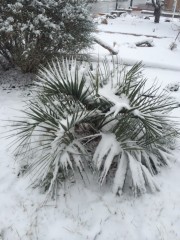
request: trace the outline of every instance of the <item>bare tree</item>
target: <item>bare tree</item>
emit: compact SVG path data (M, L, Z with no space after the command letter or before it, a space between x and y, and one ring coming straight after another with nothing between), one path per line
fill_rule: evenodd
M130 0L130 8L132 8L133 4L133 0Z
M159 23L160 19L161 11L162 4L161 6L161 0L152 0L152 3L154 7L154 14L155 18L154 21L155 23Z

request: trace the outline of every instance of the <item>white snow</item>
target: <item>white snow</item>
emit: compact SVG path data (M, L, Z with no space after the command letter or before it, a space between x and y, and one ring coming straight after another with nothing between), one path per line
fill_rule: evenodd
M109 112L107 112L107 115L114 113L114 117L124 108L129 110L131 108L129 104L129 99L123 93L120 97L116 95L115 96L114 90L111 85L111 83L108 84L99 89L99 93L101 97L103 97L107 99L114 104L111 108Z
M154 178L160 188L160 192L152 194L147 193L139 198L134 198L126 194L120 197L115 196L110 186L98 186L95 178L90 180L95 184L85 184L81 182L74 183L70 186L62 186L61 193L57 201L52 201L44 202L46 196L30 186L30 179L27 177L17 177L18 169L18 163L14 162L14 157L12 151L8 149L10 139L0 138L0 239L5 240L85 240L180 240L180 170L179 149L180 145L177 145L175 152L175 160L170 167L164 168L160 174ZM180 80L180 42L177 40L177 49L172 52L169 48L170 43L174 40L176 33L173 29L172 22L163 22L163 17L160 24L154 24L152 20L146 20L136 17L128 16L112 20L108 20L109 24L105 26L100 24L98 28L103 32L97 33L98 37L112 46L115 41L119 49L119 56L123 62L130 64L142 60L145 65L144 74L148 78L147 85L153 84L156 77L159 81L163 90L169 84L179 84ZM3 138L3 132L10 129L3 120L11 120L20 113L14 109L22 109L27 94L19 90L4 90L0 85L0 133ZM148 48L144 47L140 48L135 48L129 47L134 43L142 40L145 36L138 36L121 34L116 32L127 33L133 33L145 35L153 35L163 38L153 38L154 43L154 47ZM93 54L101 57L109 55L108 51L95 44ZM169 93L173 96L180 102L180 96L179 91ZM173 116L180 117L180 107L173 111ZM121 179L115 179L120 185ZM109 31L118 33L106 33ZM141 114L136 111L135 114Z
M178 22L164 22L165 18L161 17L161 21L159 24L155 24L152 19L148 20L133 16L134 17L128 16L108 20L108 25L98 25L99 32L98 37L108 43L108 45L113 46L116 42L116 49L119 53L118 55L123 63L132 65L138 61L143 61L143 64L148 67L176 70L180 71L180 63L179 59L180 53L180 47L173 51L169 51L169 46L174 40L177 34L177 29L179 25L180 28L180 21L174 20ZM95 47L93 56L95 57L95 52L97 55L97 60L100 56L102 60L103 57L109 55L107 50L96 44ZM136 42L140 42L144 40L145 36L154 42L154 47L136 47L134 46Z

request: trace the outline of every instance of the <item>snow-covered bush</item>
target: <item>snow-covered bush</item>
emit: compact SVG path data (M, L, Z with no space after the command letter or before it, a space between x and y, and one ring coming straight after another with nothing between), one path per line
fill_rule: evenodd
M48 68L40 70L35 85L36 93L33 99L29 101L28 106L24 112L26 118L15 121L14 126L19 135L19 142L16 155L24 162L27 158L29 166L27 170L33 173L34 185L44 187L53 196L62 182L71 179L79 173L85 181L87 175L92 171L99 174L99 184L114 182L113 187L115 194L120 195L127 187L131 188L136 196L143 193L148 189L153 192L159 189L152 176L159 172L161 166L168 165L172 157L171 148L178 133L175 122L170 119L169 112L177 106L176 102L168 96L166 92L159 92L159 88L154 85L150 89L145 88L146 80L142 74L141 63L134 65L130 70L126 70L122 65L105 62L92 69L92 65L78 63L74 60L53 62Z
M40 64L50 60L54 57L64 54L76 54L83 49L90 47L92 39L91 34L94 29L94 25L89 17L86 1L72 0L7 0L1 0L0 9L0 53L13 65L17 65L25 72L35 71Z
M176 42L180 35L180 29L179 27L178 32L174 41L170 44L169 48L171 49L169 50L173 50L177 48L177 43Z

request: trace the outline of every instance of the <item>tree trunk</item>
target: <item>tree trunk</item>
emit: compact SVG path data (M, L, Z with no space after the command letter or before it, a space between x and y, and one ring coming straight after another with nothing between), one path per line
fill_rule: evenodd
M116 5L115 10L117 10L118 6L118 0L116 0Z
M161 5L160 0L152 0L152 3L154 7L154 14L155 18L154 21L155 23L159 23L160 19L161 11Z
M154 9L154 14L155 18L154 21L155 23L159 23L160 19L161 11L161 7L159 6Z
M130 0L130 8L132 8L133 2L133 0Z

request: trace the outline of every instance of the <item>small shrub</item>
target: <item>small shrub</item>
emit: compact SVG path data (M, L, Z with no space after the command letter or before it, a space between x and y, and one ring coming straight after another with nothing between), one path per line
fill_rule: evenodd
M174 41L170 44L169 48L171 49L169 50L173 50L177 48L177 43L175 42L179 39L180 33L180 27L176 26L175 32L176 30L177 32L177 34Z
M177 48L177 44L174 42L172 42L169 47L171 51L172 50L173 50Z
M24 159L29 159L29 166L28 171L33 172L35 186L44 186L45 189L54 196L60 183L70 178L78 172L85 179L88 169L92 169L99 172L99 182L101 184L114 180L113 187L115 194L121 195L127 186L130 186L136 196L143 193L148 189L153 192L159 189L155 182L153 176L159 172L161 166L168 165L172 157L171 148L174 140L178 135L178 131L175 124L168 116L169 112L177 106L176 102L168 96L165 91L159 93L158 88L154 85L148 89L145 88L146 81L141 72L142 68L141 63L136 64L128 71L122 66L118 64L111 67L107 61L98 65L96 69L92 70L88 65L85 67L75 61L67 61L55 62L47 68L44 68L39 71L38 78L36 82L36 95L28 104L28 108L24 112L26 118L15 121L14 126L18 133L19 145L17 149L17 156L24 161Z
M32 72L36 70L39 65L61 54L76 54L83 49L90 47L92 40L91 34L94 29L94 25L90 19L87 9L87 4L77 0L67 0L63 1L55 0L51 1L45 0L2 0L0 6L0 53L13 65L19 66L23 72Z

